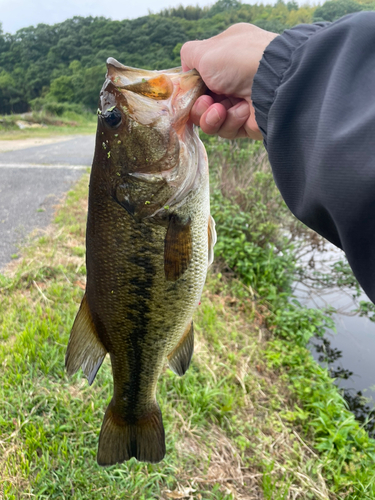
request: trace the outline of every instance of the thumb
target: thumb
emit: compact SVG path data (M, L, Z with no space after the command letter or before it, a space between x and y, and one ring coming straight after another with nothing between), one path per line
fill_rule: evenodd
M201 52L201 47L202 41L191 41L185 43L181 48L180 54L181 58L182 70L187 71L191 69L197 69L199 72L199 63Z

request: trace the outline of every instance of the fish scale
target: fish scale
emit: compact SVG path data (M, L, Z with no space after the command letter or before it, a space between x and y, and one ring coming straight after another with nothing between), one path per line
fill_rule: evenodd
M112 465L134 457L142 461L159 462L165 455L165 439L161 413L156 400L157 381L166 363L180 376L188 369L193 352L194 338L192 316L199 302L216 238L214 223L210 215L208 168L205 150L188 118L191 107L205 87L198 73L194 70L184 73L180 70L148 71L128 68L110 58L106 80L101 91L96 147L90 181L86 243L87 285L80 309L73 325L66 356L66 366L69 374L75 373L81 366L91 385L106 354L110 355L113 378L113 397L106 411L99 438L98 461L99 465Z

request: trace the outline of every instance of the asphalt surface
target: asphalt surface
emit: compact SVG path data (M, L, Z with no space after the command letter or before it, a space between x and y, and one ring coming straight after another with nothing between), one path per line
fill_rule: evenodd
M19 248L25 241L27 236L36 229L42 230L51 222L54 212L54 207L62 197L80 177L92 163L95 140L95 136L76 136L66 141L0 153L0 272L13 257L18 254Z

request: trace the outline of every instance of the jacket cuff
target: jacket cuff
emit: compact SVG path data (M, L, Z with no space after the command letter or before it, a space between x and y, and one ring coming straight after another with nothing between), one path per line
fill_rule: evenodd
M302 45L319 30L331 24L328 22L322 22L311 24L301 24L289 30L284 31L283 34L273 39L267 47L260 62L258 70L254 78L251 96L255 110L256 121L264 139L265 146L267 146L267 128L269 111L274 101L276 92L283 79L284 74L290 66L294 51Z

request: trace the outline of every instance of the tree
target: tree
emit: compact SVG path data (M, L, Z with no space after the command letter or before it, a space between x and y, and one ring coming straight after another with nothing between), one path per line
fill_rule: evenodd
M319 21L333 21L347 14L357 12L364 10L362 6L358 3L353 0L331 0L316 9L313 18L314 22Z
M208 12L207 15L208 17L212 17L219 13L236 9L238 9L241 7L241 3L237 0L218 0L211 8Z
M74 89L72 83L72 76L63 75L58 78L54 79L51 83L50 90L46 97L50 100L53 100L57 102L74 102Z
M163 69L180 64L179 53L181 45L188 40L205 39L215 35L237 22L250 22L270 31L279 33L297 24L311 22L313 17L331 21L345 14L366 9L375 9L375 0L331 0L316 9L306 6L299 8L295 0L279 0L273 5L260 3L252 5L235 0L218 0L211 8L187 7L179 6L133 20L114 21L101 17L75 17L52 26L44 24L22 28L14 35L2 33L0 24L0 113L27 111L29 103L37 101L41 106L48 100L49 105L60 103L60 109L67 109L66 103L82 104L94 110L97 106L98 95L104 80L106 58L111 56L128 66L142 67L146 69Z
M15 112L18 113L24 112L28 110L28 104L23 98L23 94L21 90L17 88L16 84L12 76L4 70L0 72L0 114L7 114Z

